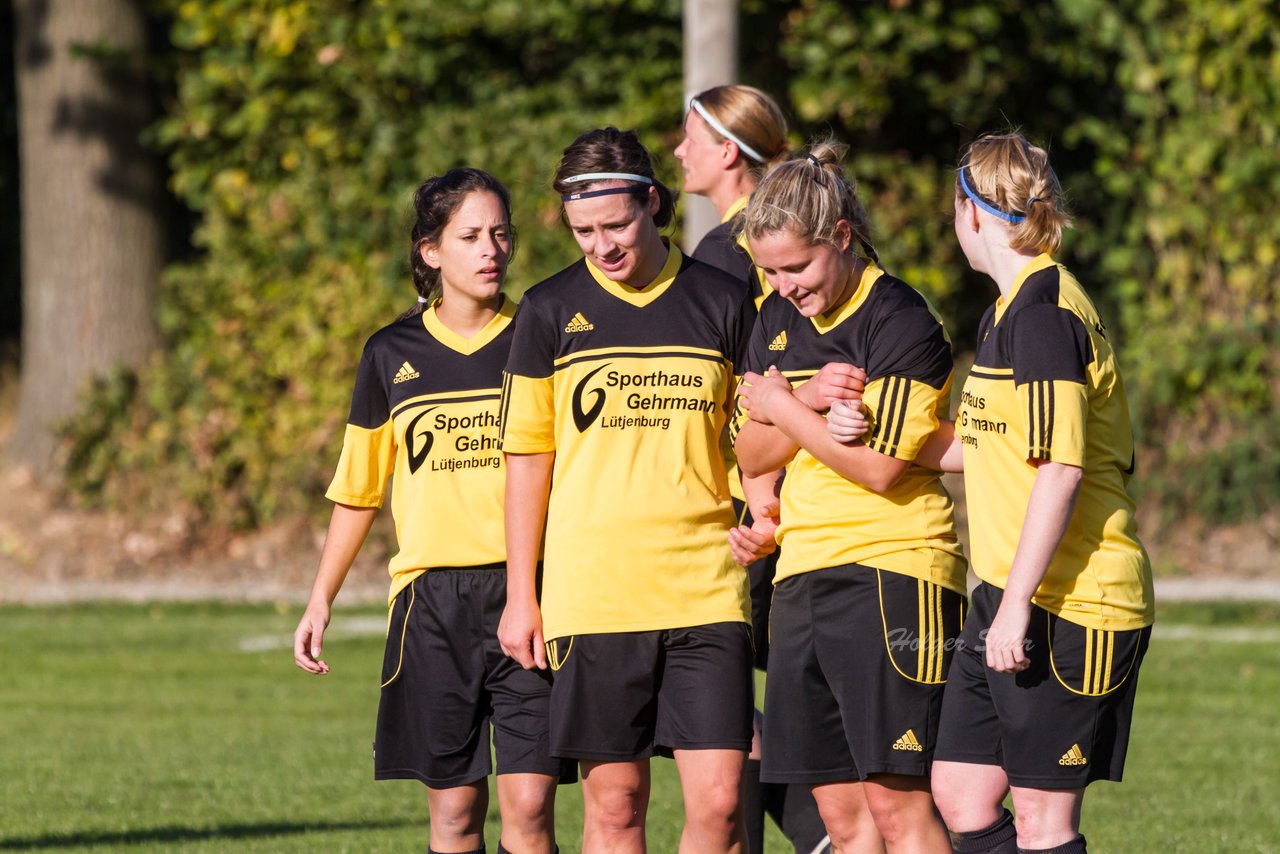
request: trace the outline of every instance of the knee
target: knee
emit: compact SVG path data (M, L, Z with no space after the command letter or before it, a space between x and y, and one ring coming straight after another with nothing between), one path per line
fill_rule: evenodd
M880 798L868 803L869 813L876 827L887 843L891 843L901 840L918 822L906 805L896 799Z
M458 797L456 798L440 798L432 805L430 820L435 831L440 835L447 838L455 838L481 832L483 831L483 816L478 816L473 798Z
M540 790L522 791L503 800L503 824L528 830L533 830L547 825L554 809L552 795Z
M595 826L606 831L614 831L630 829L643 825L644 806L642 793L637 789L626 787L615 787L604 791L593 792L586 800L586 819Z
M712 785L700 788L692 802L685 806L690 819L707 826L722 826L731 828L738 820L741 801L741 789L739 779L719 781Z
M823 810L819 801L819 814L835 848L839 850L862 850L857 842L868 835L877 833L873 817L864 805L859 809Z

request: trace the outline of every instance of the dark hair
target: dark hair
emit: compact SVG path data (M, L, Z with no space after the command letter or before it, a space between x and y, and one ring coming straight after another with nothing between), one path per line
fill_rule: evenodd
M636 174L652 179L660 201L659 211L652 218L660 229L674 221L676 194L655 178L650 154L633 131L622 131L612 127L584 132L564 151L553 181L554 188L558 194L587 191L600 182L594 181L567 184L566 179L587 173L610 172ZM636 182L629 196L642 204L647 200L649 185ZM560 216L564 219L563 203Z
M439 296L441 271L428 265L422 258L421 249L423 243L434 244L438 242L447 224L469 195L475 192L490 192L501 201L509 223L513 255L515 240L515 225L510 225L511 213L509 192L498 180L488 173L474 168L462 167L453 169L443 175L429 178L422 182L415 191L413 201L415 220L411 230L411 245L408 258L414 285L418 295L428 301L406 311L402 317L408 317L421 312L424 306Z
M860 197L856 180L845 173L840 164L847 147L832 140L813 143L807 151L772 168L751 196L738 228L748 239L783 230L789 231L811 244L835 244L838 223L843 220L849 224L854 244L861 247L861 254L879 266L878 256L870 241L870 222Z

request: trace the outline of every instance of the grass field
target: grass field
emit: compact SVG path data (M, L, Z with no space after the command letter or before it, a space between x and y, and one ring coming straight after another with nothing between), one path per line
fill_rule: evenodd
M370 749L382 640L367 629L383 616L376 610L339 610L325 652L334 672L326 678L308 677L293 667L287 642L298 615L296 609L211 604L149 606L87 605L52 608L0 607L0 850L388 851L425 850L425 798L416 782L373 783ZM1280 609L1275 606L1180 606L1165 608L1141 678L1135 729L1125 784L1095 784L1086 803L1084 830L1094 852L1280 852ZM651 851L674 851L682 815L673 763L657 760L649 827ZM557 812L562 850L579 848L581 803L577 787L562 787ZM489 850L495 851L498 825L490 819ZM780 836L771 837L770 851L786 851Z

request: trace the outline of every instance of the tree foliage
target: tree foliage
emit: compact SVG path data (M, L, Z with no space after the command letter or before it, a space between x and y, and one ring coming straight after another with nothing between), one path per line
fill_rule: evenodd
M383 0L357 6L336 0L170 2L179 66L175 100L155 139L169 152L175 191L201 216L195 258L171 270L160 312L170 350L139 377L105 383L69 434L72 482L91 498L183 504L221 523L250 524L314 505L335 458L355 363L364 338L413 299L403 260L409 195L420 178L463 163L490 169L512 187L521 247L510 280L517 292L575 257L548 181L560 151L578 132L605 123L634 128L662 158L659 173L678 183L670 151L680 135L680 8L676 0L457 0ZM795 122L797 140L830 132L848 143L887 265L938 301L962 350L994 289L967 269L951 234L952 169L960 146L978 133L1015 125L1051 150L1080 226L1062 254L1121 332L1121 357L1143 442L1139 484L1172 517L1234 518L1256 512L1280 491L1275 464L1257 453L1276 433L1275 233L1266 202L1275 194L1279 13L1265 0L1214 6L1159 0L1064 0L1038 5L1009 0L897 0L863 4L743 0L742 79L776 93Z

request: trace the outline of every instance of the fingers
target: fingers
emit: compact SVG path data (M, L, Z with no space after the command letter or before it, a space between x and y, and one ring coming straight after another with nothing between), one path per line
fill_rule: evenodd
M319 658L322 648L322 639L324 627L314 623L305 616L294 633L294 653L296 666L311 673L319 675L329 672L329 666Z
M746 566L773 552L776 548L776 542L771 535L756 531L746 526L738 526L730 530L729 535L731 551L736 562L741 565Z
M545 643L541 629L535 629L532 636L532 640L533 662L537 669L543 670L547 669L547 659Z

